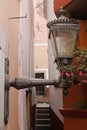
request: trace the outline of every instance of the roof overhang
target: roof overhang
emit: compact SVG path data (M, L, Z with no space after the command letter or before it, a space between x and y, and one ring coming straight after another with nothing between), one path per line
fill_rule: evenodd
M78 19L83 20L87 20L87 0L72 0L72 1L68 3L68 4L63 7L65 9L69 11L72 17ZM58 12L57 10L56 14L57 16L57 12Z

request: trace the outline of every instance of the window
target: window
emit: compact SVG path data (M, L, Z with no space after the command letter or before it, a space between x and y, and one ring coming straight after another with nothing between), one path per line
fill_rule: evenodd
M45 86L43 85L39 86L37 86L36 89L36 95L44 95L45 93ZM35 73L35 78L44 79L44 73Z

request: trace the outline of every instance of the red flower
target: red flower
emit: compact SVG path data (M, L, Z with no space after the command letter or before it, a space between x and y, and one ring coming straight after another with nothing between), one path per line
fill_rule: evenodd
M74 73L72 71L71 76L74 77Z
M87 83L87 80L82 80L83 83Z
M67 72L65 73L66 77L70 77L71 76L70 73Z
M79 76L83 77L84 75L84 74L81 70L79 73Z
M63 76L64 76L64 72L60 72L60 75Z

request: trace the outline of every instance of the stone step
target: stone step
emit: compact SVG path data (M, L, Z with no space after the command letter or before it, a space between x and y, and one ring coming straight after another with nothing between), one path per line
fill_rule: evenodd
M50 124L50 119L36 119L36 124Z
M51 124L50 115L50 111L49 107L37 107L36 110L36 115L35 126L35 130L51 130L51 129L50 122Z
M49 109L49 107L37 107L37 109Z
M51 111L49 109L45 109L41 108L42 109L36 109L36 113L49 113Z
M36 125L36 129L34 130L51 130L51 126L47 124L48 125L39 124L41 125Z
M38 114L37 112L36 117L36 118L45 119L49 119L50 117L50 113L44 114L46 113L42 114L44 113L40 113Z

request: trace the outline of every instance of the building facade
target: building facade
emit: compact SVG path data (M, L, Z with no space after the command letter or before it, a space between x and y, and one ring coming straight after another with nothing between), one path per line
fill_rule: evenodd
M34 61L35 77L37 78L41 78L48 79L48 41L47 30L46 23L47 25L47 20L45 19L44 12L44 0L35 0L35 12L34 10L35 17L34 26L35 24L34 28L35 30L34 45ZM36 89L36 95L39 96L43 96L43 98L46 94L46 86L43 87L42 85L42 88L38 86Z
M15 0L17 1L1 1L0 10L0 29L1 27L4 32L5 38L6 39L5 42L5 48L4 53L5 57L8 57L9 59L10 65L10 69L9 74L13 79L16 75L17 77L18 71L18 31L19 33L18 24L18 20L14 20L10 18L20 15L19 14L19 1ZM18 94L17 90L12 89L10 90L9 101L9 111L10 109L9 116L9 120L8 125L4 127L4 113L3 113L3 117L0 116L0 118L3 118L3 122L0 127L0 130L7 129L11 130L12 129L14 128L15 130L18 129L18 104L17 106L18 102ZM4 101L3 104L0 105L1 106L3 107L3 111L4 111ZM15 121L15 122L14 124L13 117ZM1 39L3 38L2 36ZM0 44L1 46L1 42ZM5 62L5 59L4 60ZM5 71L4 72L5 74ZM4 86L3 87L4 89Z
M19 14L20 12L19 27L19 35L18 52L18 75L23 77L32 78L34 77L34 54L33 56L34 50L33 52L34 47L34 43L33 39L34 33L34 8L33 1L31 0L21 0L20 3L20 10ZM30 121L31 123L30 119L31 120L29 114L30 116L30 105L32 105L34 102L34 96L32 96L32 103L30 104L30 100L27 98L29 98L27 94L28 89L19 90L18 97L18 107L19 111L18 115L19 123L19 129L22 130L29 130L31 126ZM33 95L33 90L30 91L32 91L32 95Z

